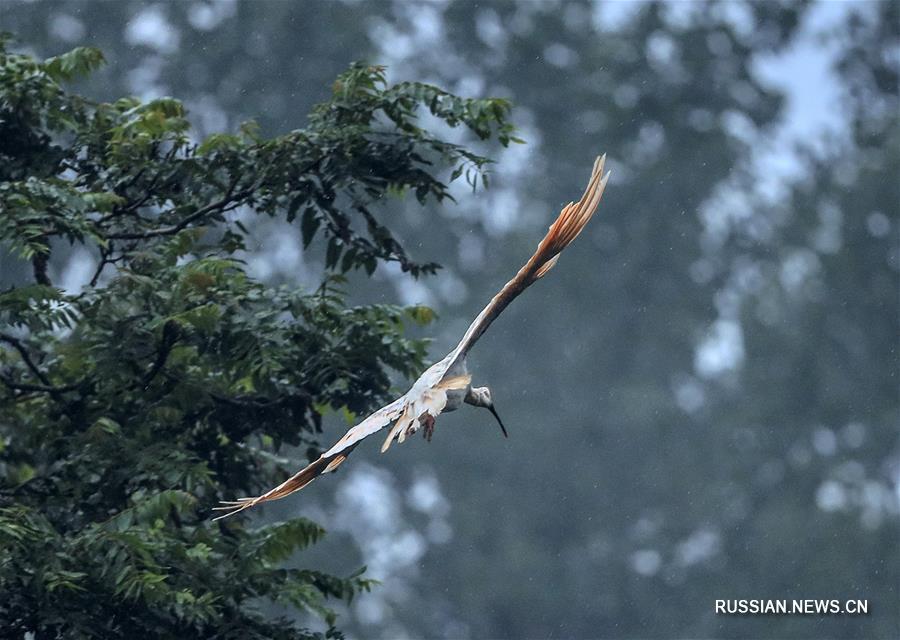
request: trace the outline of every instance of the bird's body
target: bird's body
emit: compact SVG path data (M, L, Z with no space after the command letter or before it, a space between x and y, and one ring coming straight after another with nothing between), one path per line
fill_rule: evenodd
M566 205L552 225L533 256L487 305L472 323L457 346L441 360L429 367L415 382L405 394L370 415L352 428L336 443L316 460L277 487L259 496L226 503L216 509L226 511L222 518L264 502L282 498L304 487L321 474L335 470L362 440L392 425L382 446L382 452L386 451L394 441L401 442L424 427L426 438L430 440L436 417L443 412L456 410L465 403L489 409L499 422L499 417L494 409L490 391L487 387L472 387L466 361L469 350L506 306L526 288L545 275L555 265L560 253L579 234L595 211L608 179L608 174L603 175L605 156L596 159L587 189L579 202ZM500 422L504 435L507 431Z

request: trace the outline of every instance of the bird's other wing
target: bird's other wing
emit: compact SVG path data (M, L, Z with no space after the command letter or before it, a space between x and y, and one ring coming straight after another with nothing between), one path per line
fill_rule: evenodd
M333 471L343 462L360 441L382 429L395 420L403 413L407 403L407 394L373 413L364 420L347 431L345 435L332 447L317 459L276 487L256 497L241 498L236 501L224 502L213 510L226 511L213 520L218 520L232 515L261 503L282 498L303 488L321 474Z
M596 159L588 185L581 199L576 203L570 203L564 207L533 255L511 280L492 299L471 324L460 342L451 354L451 364L465 357L467 352L487 329L491 323L522 291L542 277L555 265L561 252L577 237L595 212L608 180L609 174L603 175L606 154Z

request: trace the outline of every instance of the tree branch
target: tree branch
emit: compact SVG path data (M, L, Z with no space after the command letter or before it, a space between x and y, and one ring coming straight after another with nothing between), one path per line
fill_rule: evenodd
M31 358L25 346L21 341L14 337L4 333L0 333L0 341L8 343L18 352L22 360L39 381L40 380L46 387L53 387L49 379L37 366Z
M255 192L256 187L252 187L233 194L229 192L221 199L202 207L175 225L150 230L142 232L109 234L105 237L109 239L137 240L176 234L192 223L217 210L223 210Z
M163 173L163 168L160 168L154 175L149 184L144 190L146 192L140 197L126 206L117 207L109 214L100 218L97 222L99 226L117 217L135 212L151 198L156 185ZM130 182L128 186L132 186L136 181L140 175L144 173L145 169L141 169L138 173Z
M113 245L110 243L109 247L104 249L102 246L100 249L100 260L89 282L91 288L95 287L101 275L104 268L107 264L113 264L122 259L121 256L118 258L111 258L114 252Z
M15 382L7 374L0 373L0 380L8 387L14 390L26 392L35 392L48 393L52 395L68 391L72 391L78 388L80 384L72 384L60 386L37 385L33 384Z
M230 406L245 408L259 409L276 407L286 403L292 398L284 397L271 400L248 396L230 397L224 396L213 392L209 392L209 396L215 401Z
M173 347L178 340L179 328L176 322L169 320L164 324L162 339L157 352L157 356L151 368L143 377L141 381L142 386L145 391L163 367Z
M259 178L249 187L235 193L234 190L241 176L235 176L225 195L219 200L204 206L174 225L140 232L106 234L106 239L136 240L149 239L155 237L173 235L181 231L194 222L215 211L219 210L224 211L228 210L245 198L255 193L263 184L269 171L276 159L272 158L261 172ZM320 157L310 163L296 173L302 174L307 173L318 166L324 158Z
M52 283L47 275L48 263L47 254L38 253L33 256L32 261L33 272L35 280L39 285L52 286Z

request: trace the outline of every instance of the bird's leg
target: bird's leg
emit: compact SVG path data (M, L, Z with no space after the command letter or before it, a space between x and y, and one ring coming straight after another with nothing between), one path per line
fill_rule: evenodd
M420 424L423 426L423 435L426 441L430 442L433 436L434 431L435 419L432 415L426 412L419 419Z

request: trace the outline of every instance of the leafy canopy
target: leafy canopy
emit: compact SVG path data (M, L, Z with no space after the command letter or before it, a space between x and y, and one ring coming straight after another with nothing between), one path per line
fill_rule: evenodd
M250 527L239 518L212 525L209 508L219 500L257 492L280 481L289 470L275 454L283 445L304 446L316 456L323 413L336 409L358 415L376 407L390 394L390 369L409 377L421 369L425 343L404 338L404 325L429 319L425 310L387 305L347 306L339 287L343 273L393 261L415 276L435 271L437 264L415 262L376 215L387 195L413 192L421 203L448 198L447 185L435 175L441 163L453 167L451 180L464 174L473 188L485 179L486 159L419 126L418 113L425 111L452 127L465 126L481 139L513 140L506 101L464 99L418 82L388 85L382 68L355 64L335 81L331 99L314 109L307 128L264 139L252 124L196 142L183 104L173 98L96 103L67 91L60 83L93 70L104 61L100 51L83 47L42 62L8 51L7 39L0 39L0 249L30 263L34 279L0 292L0 622L10 634L156 638L189 631L191 635L250 638L311 637L315 634L262 614L268 601L321 614L335 636L335 615L324 605L327 597L348 599L372 584L358 573L342 579L312 570L281 568L284 559L323 536L321 527L303 518L272 526ZM278 217L298 225L298 242L322 245L326 270L323 283L308 290L268 286L247 274L245 237L256 216ZM54 286L49 275L66 241L96 255L96 269L77 295Z

